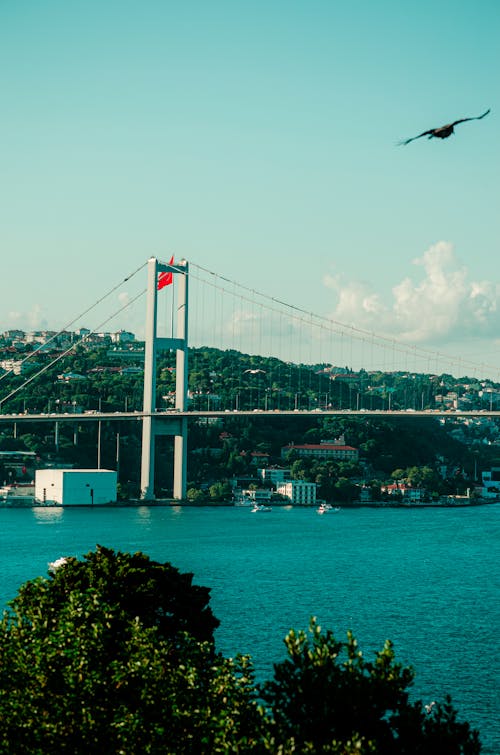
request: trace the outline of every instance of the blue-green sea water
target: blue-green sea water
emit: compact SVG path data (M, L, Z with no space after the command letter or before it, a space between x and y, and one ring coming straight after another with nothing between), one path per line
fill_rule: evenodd
M340 639L352 628L366 656L381 648L386 637L393 640L398 660L412 665L417 673L413 693L426 702L451 694L460 715L480 730L485 753L500 754L500 505L458 509L353 509L319 516L314 509L282 508L256 515L246 508L188 508L0 509L0 602L4 606L24 580L47 573L47 563L67 554L79 556L100 544L126 551L143 551L156 560L169 561L183 571L194 572L196 583L211 587L211 607L221 623L216 636L219 650L226 655L251 653L259 679L270 677L273 662L285 658L283 638L290 628L306 628L312 615Z

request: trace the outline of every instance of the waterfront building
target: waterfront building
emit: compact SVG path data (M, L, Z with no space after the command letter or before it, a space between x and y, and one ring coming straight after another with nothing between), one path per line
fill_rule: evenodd
M410 503L421 502L426 497L426 490L422 488L412 486L402 482L398 482L382 487L381 491L386 493L390 496L399 494L405 503Z
M235 505L244 505L270 503L272 493L269 489L244 489L235 495Z
M316 483L305 482L301 480L291 480L277 485L276 492L288 499L294 505L316 505Z
M99 469L59 469L36 470L35 475L35 499L37 503L45 504L76 505L95 505L113 503L117 501L117 472L113 470Z

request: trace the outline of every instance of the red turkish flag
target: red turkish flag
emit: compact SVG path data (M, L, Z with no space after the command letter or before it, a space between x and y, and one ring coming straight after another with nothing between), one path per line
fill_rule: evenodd
M160 290L165 287L173 283L173 272L161 272L158 277L157 289ZM172 256L169 262L170 266L174 264L174 256Z

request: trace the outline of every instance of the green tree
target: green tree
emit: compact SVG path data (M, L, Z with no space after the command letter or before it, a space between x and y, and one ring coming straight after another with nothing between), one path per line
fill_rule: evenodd
M183 574L168 563L161 564L140 553L131 555L100 547L82 558L63 558L52 564L49 577L32 580L23 585L0 623L0 752L21 755L81 755L100 752L110 755L197 755L217 753L335 753L339 755L475 755L481 751L478 736L466 723L460 723L449 700L426 711L421 702L410 702L407 690L413 679L413 671L396 663L392 646L388 641L372 662L366 661L350 633L346 643L339 642L312 621L309 636L304 632L291 632L285 640L289 658L275 666L274 679L257 688L250 658L241 656L228 660L216 653L213 636L218 623L208 605L209 589L192 585L192 574Z
M301 480L308 480L311 467L312 463L310 459L297 458L293 461L290 468L290 471L292 479ZM296 452L290 452L292 454Z
M437 473L430 466L425 466L421 467L413 467L407 470L407 477L410 484L414 486L420 486L433 490L439 483L439 479Z
M23 585L0 625L0 752L17 754L66 753L73 755L102 752L107 754L180 753L227 752L241 743L251 748L252 738L258 737L262 719L255 704L252 667L247 659L226 660L214 652L213 631L218 623L208 607L208 589L192 585L192 574L182 574L170 565L151 561L142 554L123 554L100 548L79 560L72 558L57 561L49 578L39 578Z
M28 450L33 451L39 453L43 446L43 444L40 437L32 433L27 433L20 436L20 441Z
M187 499L192 503L200 503L206 500L205 493L200 488L190 487L187 492Z
M308 633L291 631L285 639L288 655L286 660L275 665L274 679L263 684L262 695L273 717L270 724L271 742L285 744L284 752L317 753L376 753L380 755L429 755L445 753L449 755L476 755L481 749L477 732L471 730L468 724L458 722L449 698L444 704L433 703L428 713L421 701L410 703L408 691L414 677L412 669L396 663L392 645L388 640L373 661L366 661L352 634L348 633L346 642L338 642L330 631L323 632L313 618Z
M229 500L232 496L232 490L228 482L217 482L210 486L209 490L210 498L216 501L225 501Z
M390 475L393 480L399 480L406 479L406 470L400 469L402 468L396 468Z
M359 498L359 488L346 477L340 477L334 486L334 495L338 501L349 502Z

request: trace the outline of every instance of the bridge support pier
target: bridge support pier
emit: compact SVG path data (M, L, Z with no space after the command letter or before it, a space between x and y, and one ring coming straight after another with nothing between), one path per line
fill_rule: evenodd
M160 263L155 257L148 260L148 278L145 347L143 416L141 467L141 499L154 500L155 441L156 435L174 435L174 462L173 497L180 500L186 497L187 463L187 419L171 413L156 414L156 356L158 351L164 349L176 349L176 383L175 410L184 412L187 407L188 363L188 263L183 260L176 265ZM161 271L179 276L177 291L177 333L175 338L157 338L157 298L158 275Z

